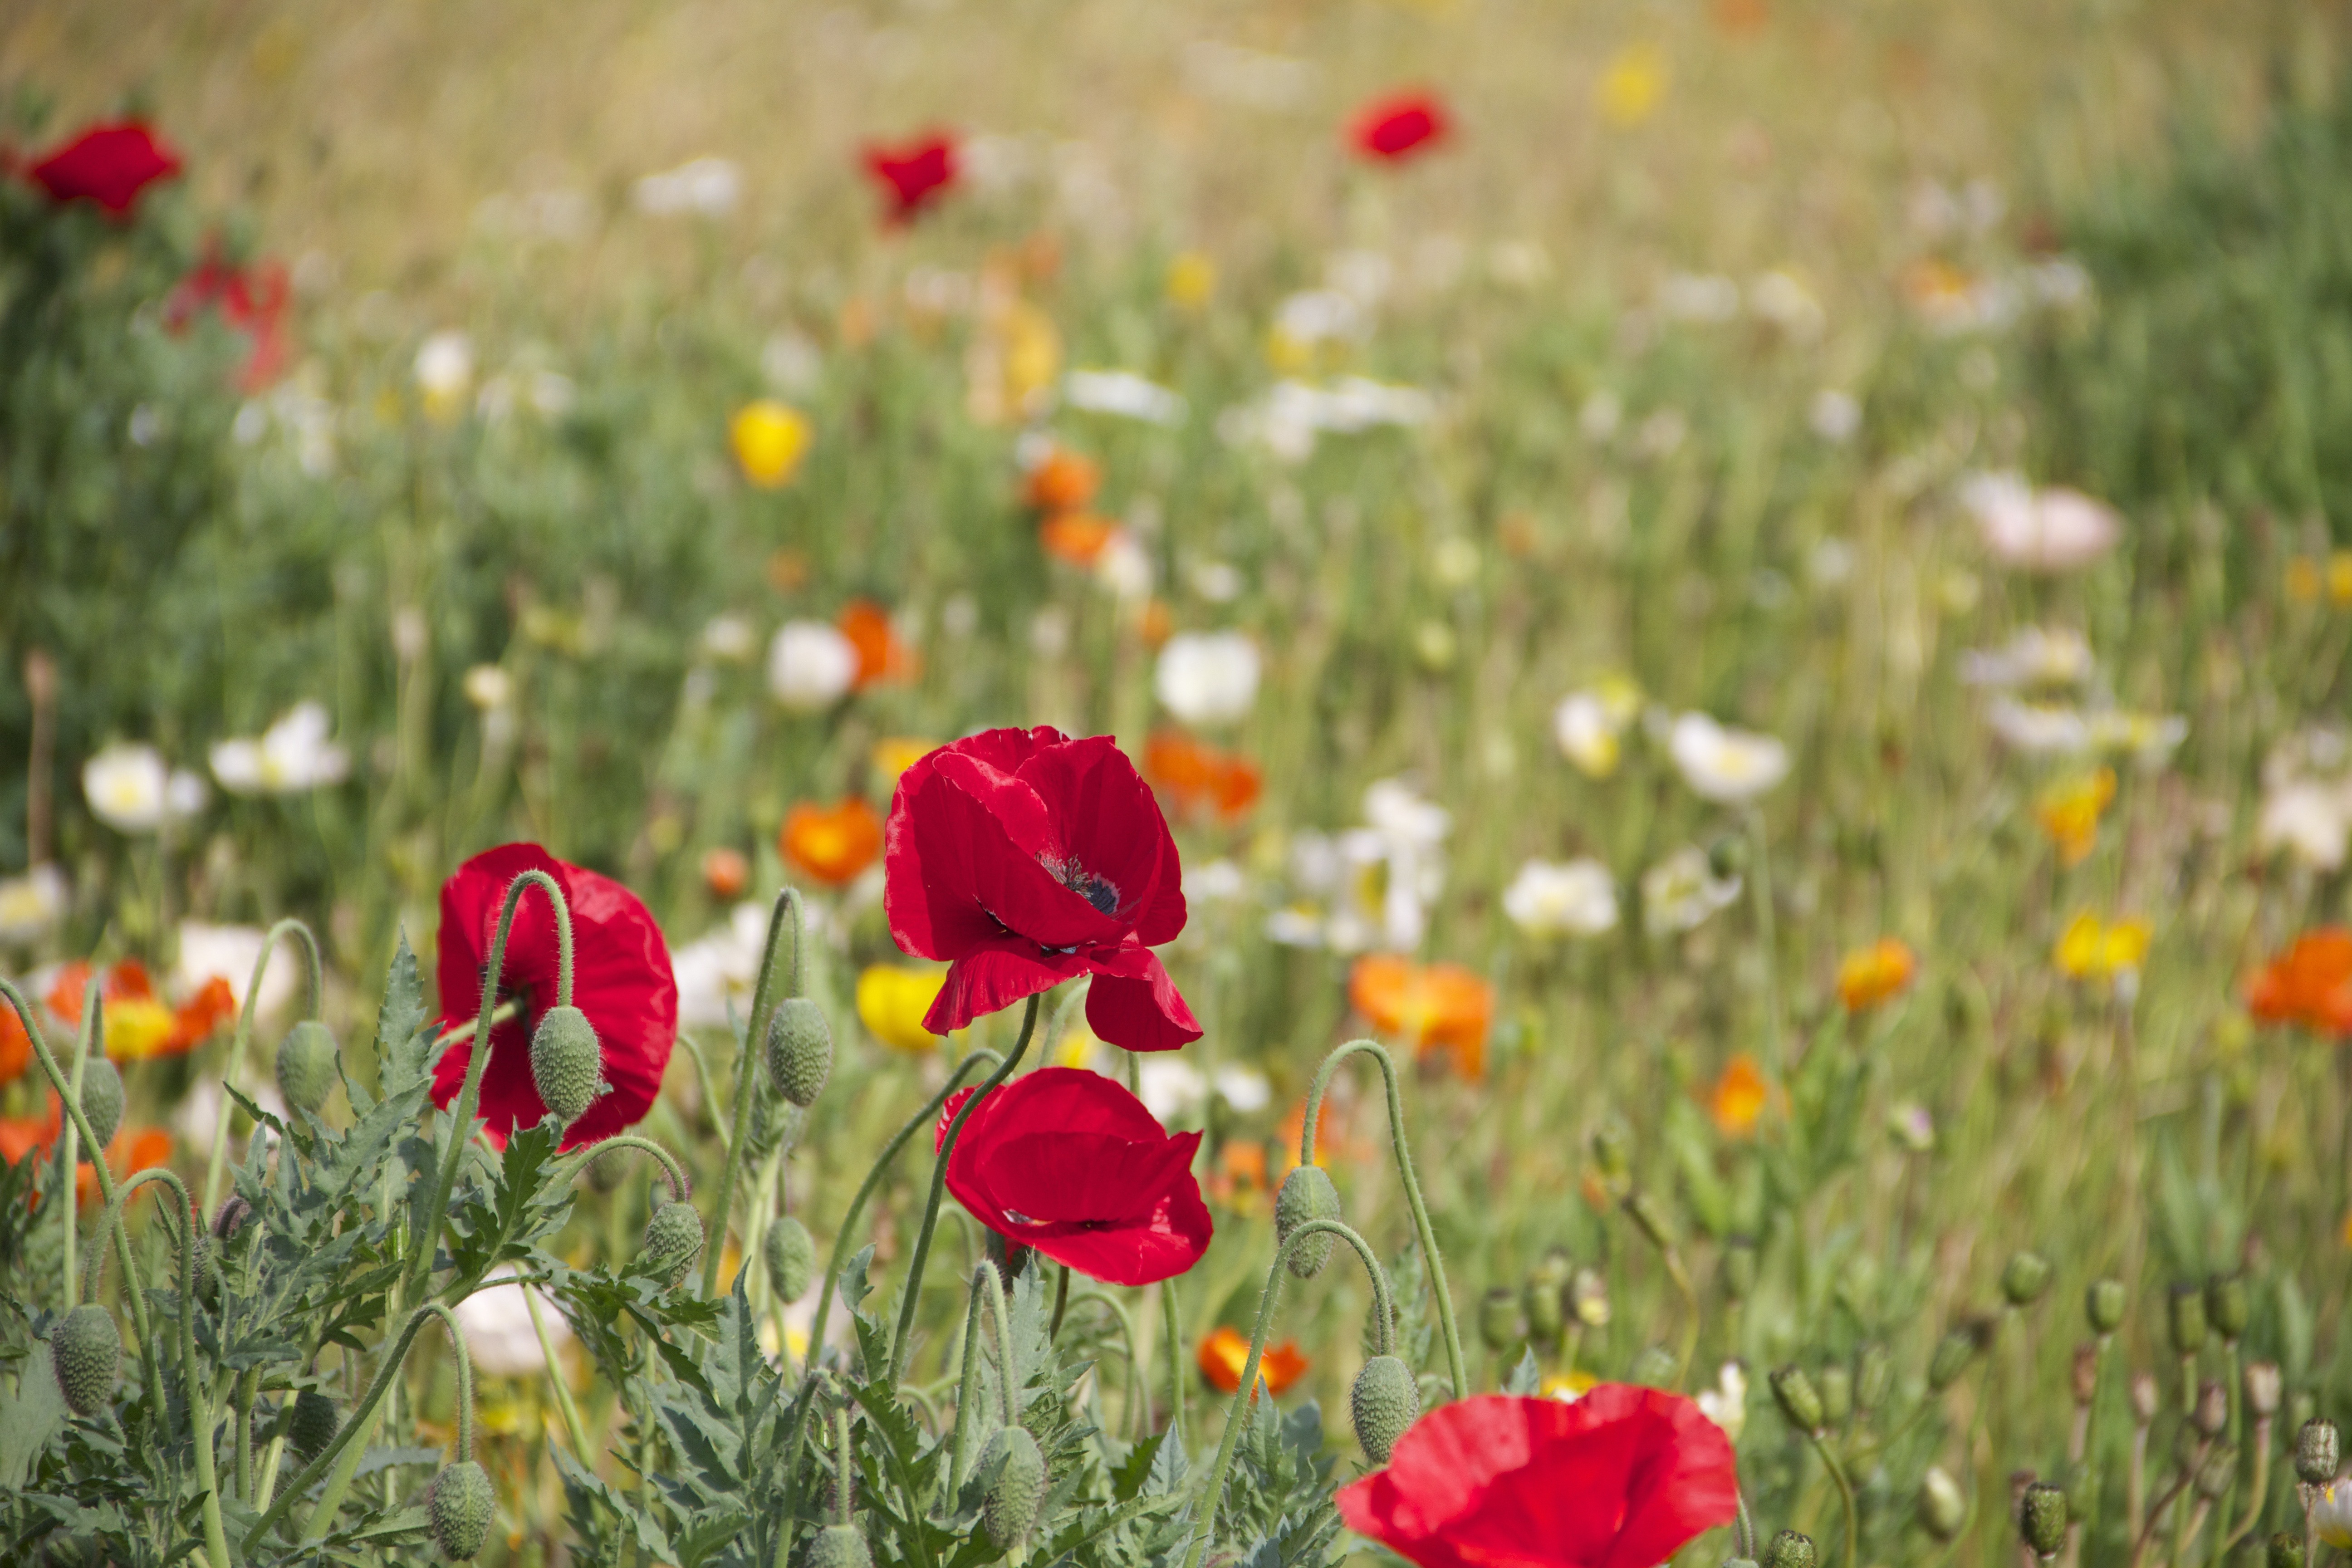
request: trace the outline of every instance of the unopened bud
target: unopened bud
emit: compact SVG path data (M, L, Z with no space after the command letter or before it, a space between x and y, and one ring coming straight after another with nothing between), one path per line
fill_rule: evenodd
M803 1108L813 1104L828 1081L834 1060L834 1044L829 1023L822 1008L808 997L797 996L784 999L772 1013L766 1034L765 1058L770 1081L779 1097Z
M324 1024L313 1018L297 1022L280 1041L274 1060L275 1076L280 1097L288 1107L315 1115L321 1109L339 1079L339 1051L334 1038Z
M534 1087L547 1110L567 1127L578 1120L604 1090L601 1048L593 1024L580 1008L569 1005L551 1007L535 1028L530 1042L530 1059Z
M2093 1333L2103 1337L2113 1334L2122 1323L2128 1307L2128 1293L2121 1281L2102 1279L2089 1287L2085 1294L2085 1314Z
M217 1208L211 1223L211 1231L215 1239L226 1243L235 1238L253 1212L251 1205L238 1194L231 1193Z
M2004 1298L2013 1308L2024 1308L2038 1300L2048 1288L2053 1272L2052 1264L2040 1254L2029 1250L2016 1253L2010 1258L2001 1274L2000 1284Z
M809 1549L808 1568L871 1568L872 1560L870 1550L864 1535L855 1525L831 1524L818 1531Z
M1735 1237L1728 1241L1722 1254L1719 1268L1719 1279L1726 1300L1735 1303L1745 1301L1753 1292L1757 1278L1758 1261L1757 1247L1751 1238Z
M2063 1549L2069 1513L2064 1489L2052 1483L2038 1481L2027 1488L2020 1505L2020 1525L2022 1541L2039 1557L2047 1562Z
M1375 1465L1385 1465L1396 1442L1421 1413L1418 1383L1408 1365L1393 1355L1374 1356L1365 1363L1350 1388L1350 1412L1354 1432L1368 1456Z
M1791 1426L1809 1434L1821 1432L1825 1427L1825 1412L1821 1395L1802 1368L1793 1364L1778 1369L1770 1373L1769 1381L1775 1399L1782 1414Z
M2324 1417L2315 1417L2304 1423L2297 1434L2294 1460L2296 1472L2301 1481L2313 1486L2324 1485L2335 1479L2339 1467L2339 1434L2335 1423Z
M1844 1362L1830 1362L1821 1367L1816 1382L1822 1401L1825 1424L1831 1427L1841 1426L1853 1413L1854 1379L1849 1367Z
M2243 1376L2243 1389L2248 1406L2256 1418L2266 1421L2275 1416L2283 1397L2283 1380L2280 1367L2275 1363L2255 1362L2245 1366Z
M2133 1373L2128 1389L2129 1401L2137 1422L2144 1426L2153 1421L2159 1408L2160 1394L2158 1382L2151 1373L2142 1371Z
M2280 1531L2273 1535L2268 1545L2267 1568L2305 1568L2305 1553L2303 1541L2298 1535Z
M1046 1483L1046 1468L1042 1453L1034 1436L1019 1426L998 1427L983 1448L981 1459L981 1473L996 1472L982 1499L982 1524L989 1541L1001 1552L1012 1552L1025 1546L1036 1526Z
M1915 1499L1915 1511L1921 1527L1939 1542L1948 1542L1957 1536L1966 1518L1966 1500L1955 1479L1939 1467L1930 1467L1924 1474Z
M653 1211L643 1237L642 1256L658 1277L671 1283L683 1277L699 1257L706 1239L700 1214L689 1204L680 1201L659 1202Z
M2213 1329L2226 1343L2233 1343L2244 1335L2250 1318L2250 1298L2247 1284L2242 1274L2215 1275L2209 1280L2206 1289L2206 1312Z
M1565 1322L1564 1291L1571 1270L1566 1257L1556 1254L1548 1257L1531 1272L1522 1289L1522 1309L1530 1339L1545 1346L1556 1344L1562 1335Z
M803 1224L795 1216L788 1215L777 1219L769 1228L762 1241L763 1260L772 1289L780 1301L797 1301L808 1289L815 1266L814 1241Z
M1765 1568L1817 1568L1818 1555L1814 1542L1809 1537L1791 1530L1783 1530L1771 1542L1763 1561Z
M91 1058L84 1066L79 1101L100 1151L110 1142L121 1122L124 1107L124 1085L119 1070L111 1061L101 1056ZM84 1158L96 1159L99 1151L84 1151Z
M1519 1342L1520 1332L1517 1293L1506 1287L1495 1287L1487 1290L1482 1299L1477 1320L1480 1338L1489 1350L1499 1353Z
M2099 1350L2095 1344L2087 1343L2076 1346L2072 1362L2071 1379L2074 1400L2078 1407L2088 1407L2095 1397L2100 1360Z
M2237 1453L2234 1447L2221 1445L2217 1447L2197 1471L2194 1481L2197 1491L2204 1498L2217 1500L2229 1490L2236 1479Z
M1648 1192L1638 1190L1627 1194L1621 1206L1650 1242L1662 1251L1672 1251L1675 1246L1674 1227L1664 1205Z
M2177 1355L2186 1357L2195 1355L2206 1342L2208 1327L2204 1292L2195 1285L2180 1284L2173 1287L2168 1297L2168 1324L2172 1349Z
M431 1537L444 1556L456 1561L467 1561L478 1555L486 1544L496 1512L495 1492L488 1473L478 1462L468 1459L443 1468L427 1487L426 1511Z
M1710 873L1717 880L1727 880L1743 876L1748 862L1748 846L1745 837L1736 834L1724 834L1708 844L1706 852Z
M2192 1422L2200 1434L2209 1439L2220 1436L2227 1428L2229 1410L2228 1392L2221 1381L2209 1379L2200 1383L2192 1413Z
M101 1306L86 1301L63 1316L50 1330L50 1349L54 1377L68 1408L79 1415L90 1417L111 1405L119 1379L121 1356L121 1333L112 1316Z
M1588 1328L1605 1327L1611 1320L1611 1307L1606 1278L1596 1268L1588 1266L1578 1268L1571 1277L1568 1289L1569 1309L1578 1321Z
M341 1411L331 1397L318 1389L299 1390L293 1401L288 1430L288 1444L294 1453L307 1463L327 1450L341 1428Z
M1979 1348L1979 1338L1969 1329L1959 1328L1948 1331L1937 1343L1931 1356L1928 1373L1928 1384L1932 1392L1940 1393L1958 1381L1975 1359Z
M1312 1163L1295 1167L1285 1179L1276 1197L1275 1214L1277 1246L1286 1242L1299 1226L1315 1220L1338 1220L1341 1214L1340 1200L1328 1171ZM1321 1271L1331 1256L1336 1237L1326 1230L1307 1237L1287 1255L1287 1268L1297 1279L1312 1279Z

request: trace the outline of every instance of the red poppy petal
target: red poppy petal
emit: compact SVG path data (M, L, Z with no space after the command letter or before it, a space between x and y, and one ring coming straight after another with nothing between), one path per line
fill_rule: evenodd
M1089 963L1096 975L1089 988L1086 1013L1089 1026L1103 1041L1137 1052L1173 1050L1202 1037L1203 1031L1158 957L1140 946L1120 949L1115 961Z
M921 903L928 946L904 946L922 957L956 959L982 941L1009 931L1043 947L1062 948L1117 942L1125 934L1125 923L1102 913L1039 863L1038 853L1052 842L1043 805L1028 784L971 759L947 759L907 806L908 841L912 850L897 879L915 879L903 891ZM890 871L886 868L886 901L892 891ZM918 921L908 920L908 935L919 934ZM896 926L898 905L890 908Z
M1196 1133L1188 1141L1160 1135L1144 1142L1099 1132L1081 1132L1056 1129L992 1140L971 1163L971 1176L1007 1214L1027 1216L1014 1222L1026 1231L1032 1223L1043 1232L1058 1226L1128 1225L1148 1221L1162 1193L1187 1173Z
M1118 914L1129 924L1159 903L1160 878L1169 868L1172 843L1165 819L1148 785L1108 736L1076 741L1047 750L1024 764L1019 776L1033 787L1058 830L1058 850L1118 889ZM1178 895L1176 931L1181 931L1181 891Z
M1046 1236L1032 1243L1040 1253L1101 1282L1134 1287L1152 1284L1184 1274L1203 1256L1213 1236L1213 1223L1195 1183L1188 1182L1163 1195L1149 1224L1109 1230Z
M997 938L988 945L967 952L951 964L941 990L927 1013L922 1026L932 1034L943 1035L968 1026L975 1018L1003 1009L1085 971L1086 960L1076 954L1039 954L1033 944L1017 938Z

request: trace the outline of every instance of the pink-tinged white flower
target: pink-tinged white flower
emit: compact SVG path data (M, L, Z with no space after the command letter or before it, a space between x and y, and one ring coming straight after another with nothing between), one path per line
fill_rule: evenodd
M2089 564L2110 552L2122 537L2122 520L2113 508L2079 491L2062 487L2037 489L2015 472L1979 474L1964 484L1960 500L1975 520L1986 549L2002 563L2034 573L2063 573Z
M827 708L853 689L860 668L859 652L851 640L831 623L803 619L785 622L771 642L767 670L770 690L781 705L798 711L814 711Z
M1530 860L1524 865L1501 896L1505 914L1523 931L1537 937L1596 936L1614 929L1620 917L1615 883L1605 867L1589 858L1562 863Z
M323 704L306 700L282 715L261 737L231 739L215 744L209 754L214 777L232 795L246 795L298 794L341 782L349 773L348 752L328 741L331 722Z
M83 771L84 795L93 814L108 826L129 836L158 832L165 824L195 816L205 805L208 792L202 779L191 771L170 769L154 747L134 743L110 744L88 759Z
M1181 633L1171 637L1161 650L1155 668L1154 689L1160 702L1186 724L1212 725L1234 722L1246 716L1254 706L1261 677L1262 660L1255 642L1240 631Z
M2086 637L2073 628L2025 627L2018 631L2003 647L1991 650L1971 650L1961 655L1960 678L1965 684L2001 689L2076 685L2091 676L2095 661Z
M717 157L700 157L670 170L640 177L632 193L637 210L656 216L683 216L718 217L726 216L737 206L741 192L741 174L737 163Z
M1692 712L1675 718L1669 738L1669 752L1687 784L1703 798L1723 804L1745 804L1759 797L1780 783L1790 770L1788 749L1774 737L1723 726L1706 714Z

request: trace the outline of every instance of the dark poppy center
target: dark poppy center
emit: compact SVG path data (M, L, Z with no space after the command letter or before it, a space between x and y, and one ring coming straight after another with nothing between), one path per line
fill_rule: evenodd
M1107 879L1083 867L1075 857L1040 857L1040 863L1063 885L1086 899L1100 914L1115 917L1119 906L1119 890Z

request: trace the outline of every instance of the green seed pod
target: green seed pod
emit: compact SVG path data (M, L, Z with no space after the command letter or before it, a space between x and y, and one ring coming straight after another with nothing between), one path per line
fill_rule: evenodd
M1784 1530L1776 1536L1768 1549L1764 1561L1765 1568L1817 1568L1818 1553L1813 1540L1793 1530Z
M84 1068L79 1104L101 1149L111 1141L121 1121L125 1100L124 1085L118 1068L102 1055L89 1059ZM84 1151L82 1158L93 1158L95 1151Z
M1012 1552L1025 1545L1036 1525L1046 1483L1045 1464L1034 1438L1021 1426L998 1427L982 1450L980 1473L995 1472L982 1500L982 1524L989 1540L1001 1552Z
M441 1468L427 1489L426 1504L431 1537L444 1556L454 1561L468 1561L478 1555L487 1542L496 1511L495 1491L486 1470L476 1461L467 1460Z
M2001 1292L2011 1306L2021 1309L2032 1305L2047 1290L2053 1272L2053 1266L2040 1254L2028 1250L2014 1254L2004 1268L2000 1282Z
M2325 1485L2336 1479L2339 1463L2339 1434L2335 1423L2324 1417L2315 1417L2305 1422L2298 1432L2295 1444L2294 1463L2297 1476L2304 1483L2315 1486Z
M534 1085L544 1106L567 1126L577 1121L604 1090L600 1044L592 1023L578 1006L552 1006L542 1017L530 1041L530 1065Z
M1821 1394L1801 1367L1790 1363L1769 1373L1769 1385L1781 1412L1790 1426L1804 1433L1818 1433L1824 1429L1826 1423L1824 1407Z
M1758 1252L1754 1240L1736 1236L1728 1241L1721 1256L1719 1267L1719 1282L1726 1300L1733 1303L1742 1302L1752 1295L1757 1279Z
M1482 1341L1489 1350L1500 1353L1519 1342L1520 1331L1517 1293L1505 1287L1495 1287L1486 1291L1481 1300L1478 1315L1478 1331Z
M2286 1531L2278 1531L2270 1538L2267 1554L2267 1568L2305 1568L2305 1554L2303 1542L2299 1536Z
M84 1416L92 1416L111 1405L120 1374L121 1345L119 1329L108 1310L94 1303L84 1303L68 1313L50 1329L50 1348L55 1378L69 1409Z
M1338 1220L1341 1215L1340 1200L1328 1173L1318 1165L1307 1164L1292 1169L1278 1191L1275 1210L1277 1245L1286 1242L1297 1226L1314 1220ZM1319 1232L1307 1238L1288 1255L1287 1267L1294 1276L1303 1279L1316 1277L1328 1262L1336 1238L1329 1232Z
M2063 1549L2069 1516L2066 1496L2062 1487L2038 1480L2027 1488L2019 1506L2020 1534L2025 1545L2044 1562L2049 1561Z
M2113 1279L2101 1279L2089 1287L2085 1294L2085 1315L2092 1332L2102 1337L2113 1334L2122 1324L2128 1307L2128 1293L2122 1282Z
M1979 1338L1967 1328L1956 1328L1943 1336L1933 1352L1928 1371L1928 1382L1931 1392L1940 1393L1957 1381L1975 1360L1979 1349Z
M2179 1284L2172 1288L2168 1298L2168 1325L2173 1352L2184 1357L2195 1355L2206 1342L2208 1328L2203 1290L2191 1284Z
M1554 1252L1542 1260L1528 1277L1522 1289L1522 1309L1531 1340L1549 1347L1557 1343L1564 1331L1566 1313L1565 1294L1571 1270L1566 1256Z
M313 1018L298 1022L280 1041L275 1058L275 1075L280 1096L289 1109L315 1115L321 1109L339 1079L339 1051L333 1037L322 1023Z
M780 1004L772 1016L765 1038L765 1060L770 1081L778 1096L803 1109L813 1103L824 1088L833 1067L834 1047L829 1022L818 1005L807 997L790 997Z
M1394 1355L1381 1355L1365 1362L1350 1390L1350 1413L1354 1431L1366 1454L1375 1465L1386 1465L1396 1442L1420 1415L1420 1399L1417 1381L1407 1364Z
M2244 1335L2250 1318L2250 1301L2247 1285L2242 1275L2215 1275L2209 1280L2206 1289L2206 1312L2212 1328L2227 1344L2233 1344Z
M1854 1383L1853 1373L1844 1362L1829 1362L1821 1367L1816 1382L1822 1402L1825 1425L1832 1427L1842 1426L1853 1413Z
M815 1266L814 1244L807 1228L797 1217L786 1215L771 1225L763 1240L762 1252L771 1288L779 1300L787 1302L798 1300L808 1290Z
M659 1203L654 1209L644 1235L642 1255L662 1278L672 1282L684 1276L700 1256L706 1239L702 1220L691 1205L677 1200Z
M341 1411L331 1397L316 1389L303 1389L295 1395L288 1432L288 1446L307 1463L327 1450L341 1428Z
M864 1536L854 1525L834 1524L820 1531L809 1548L807 1568L872 1568L870 1550Z
M1956 1537L1965 1521L1967 1508L1965 1497L1952 1477L1939 1467L1930 1467L1923 1477L1915 1500L1915 1513L1922 1528L1939 1542L1948 1542Z

